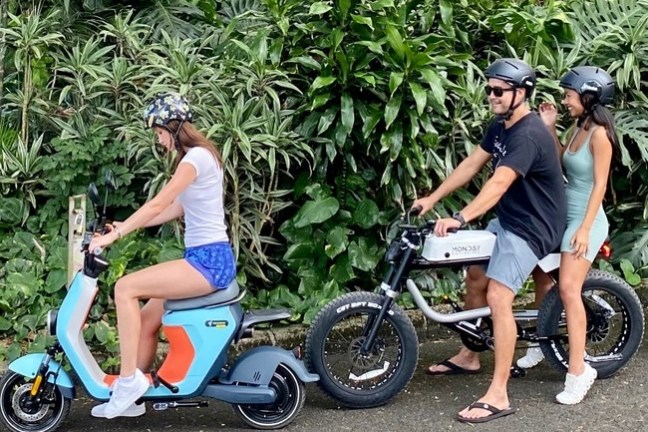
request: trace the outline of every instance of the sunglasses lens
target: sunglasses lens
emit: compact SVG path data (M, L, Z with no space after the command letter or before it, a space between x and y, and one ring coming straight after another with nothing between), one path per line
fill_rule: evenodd
M490 95L492 91L495 97L502 97L504 92L504 89L497 87L486 86L485 90L486 94L486 95Z

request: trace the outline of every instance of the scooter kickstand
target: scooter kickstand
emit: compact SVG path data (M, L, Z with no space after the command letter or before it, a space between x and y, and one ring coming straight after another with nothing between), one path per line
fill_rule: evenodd
M150 373L153 383L154 387L157 388L161 384L175 394L179 392L179 388L177 386L173 385L165 380L157 374L155 370L151 370Z

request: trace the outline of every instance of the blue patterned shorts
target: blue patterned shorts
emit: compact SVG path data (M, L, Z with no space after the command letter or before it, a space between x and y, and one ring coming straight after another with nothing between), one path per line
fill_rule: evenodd
M208 281L215 290L227 288L236 275L236 264L233 252L229 242L217 242L198 246L185 248L184 256L185 260L202 274Z

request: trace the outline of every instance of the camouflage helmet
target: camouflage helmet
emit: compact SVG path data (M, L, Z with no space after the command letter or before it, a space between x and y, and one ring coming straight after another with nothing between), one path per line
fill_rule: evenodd
M193 114L186 98L178 93L165 93L157 96L147 107L144 112L144 120L147 128L158 126L166 128L169 122L174 120L191 122L193 119Z

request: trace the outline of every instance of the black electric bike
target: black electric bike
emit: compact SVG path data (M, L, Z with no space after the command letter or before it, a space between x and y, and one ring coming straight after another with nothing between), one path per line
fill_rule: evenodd
M418 307L427 318L438 322L459 333L463 344L474 351L480 352L494 348L490 307L463 310L455 303L453 313L440 313L429 306L410 274L415 271L447 267L464 268L469 265L488 263L495 240L494 234L484 230L458 230L445 237L434 237L434 221L418 227L410 223L414 212L409 212L400 228L401 234L391 242L385 257L391 265L382 282L379 292L351 292L331 301L319 312L310 326L305 344L305 362L308 370L321 376L318 384L325 393L345 406L352 408L368 408L384 404L405 388L415 372L419 354L419 344L414 326L396 300L404 290L409 291ZM610 377L630 360L637 351L643 338L644 326L643 306L633 288L620 278L607 272L593 269L588 274L582 290L587 317L586 359L598 372L598 378ZM546 296L539 310L514 310L518 331L518 340L538 343L550 364L562 372L566 371L568 362L568 341L565 316L557 285ZM561 254L554 253L540 261L539 266L556 280ZM524 371L516 366L511 371L513 377L524 375Z

